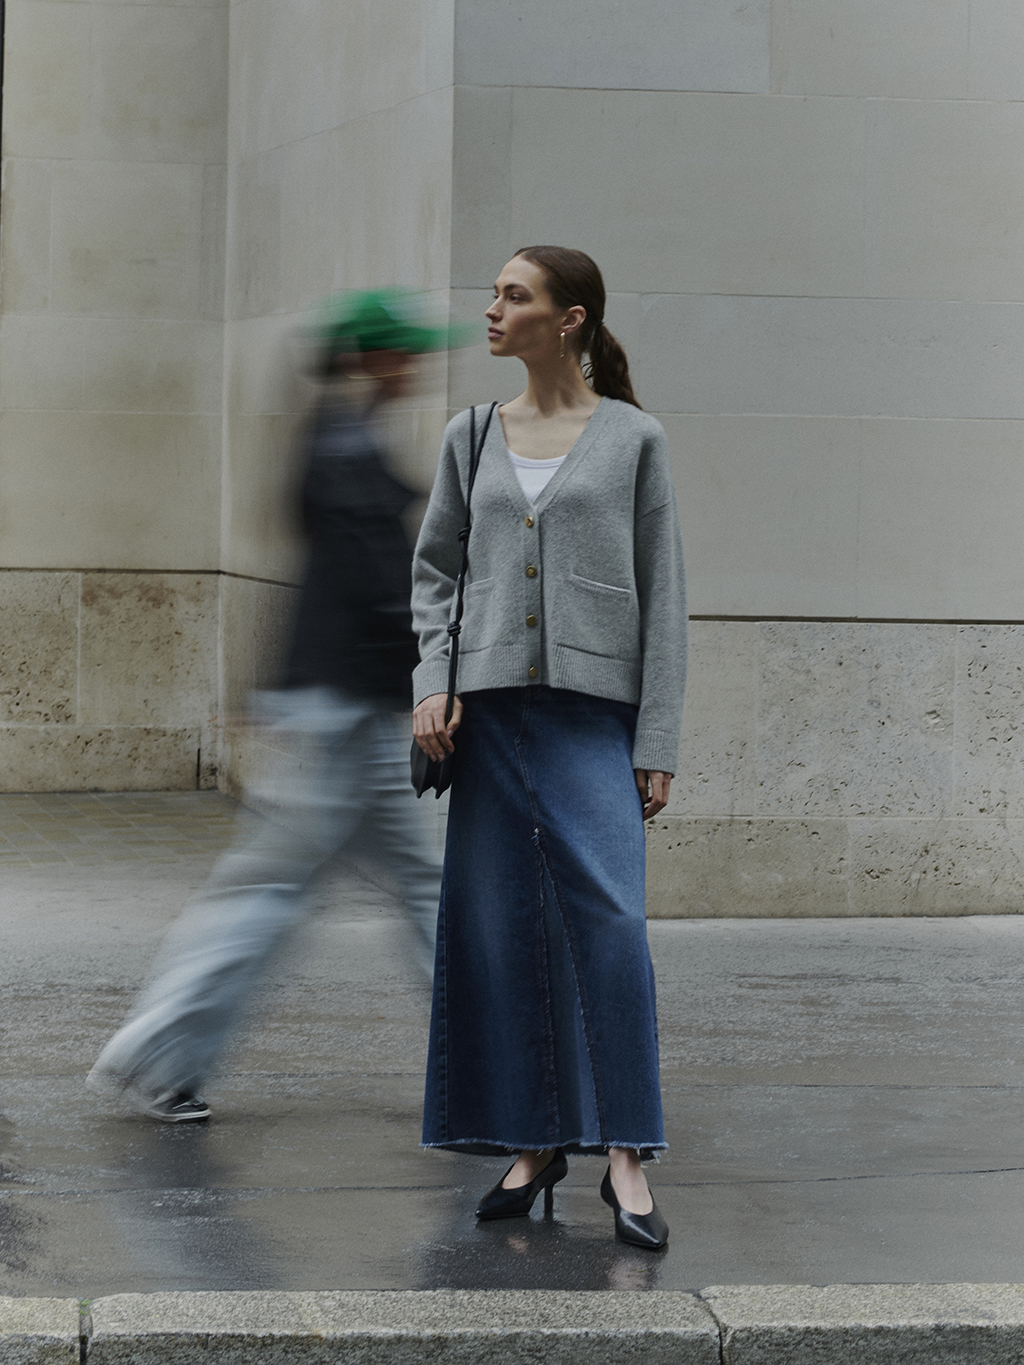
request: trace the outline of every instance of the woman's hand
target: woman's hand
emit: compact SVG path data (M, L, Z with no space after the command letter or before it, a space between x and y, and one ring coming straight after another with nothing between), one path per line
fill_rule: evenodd
M672 774L652 770L634 769L635 777L643 808L642 817L644 821L651 819L666 807L668 801Z
M451 738L460 725L463 707L459 696L453 697L453 709L451 718L446 727L444 718L447 702L447 693L438 693L425 698L413 711L413 735L421 750L432 760L441 761L447 753L454 752L454 745Z

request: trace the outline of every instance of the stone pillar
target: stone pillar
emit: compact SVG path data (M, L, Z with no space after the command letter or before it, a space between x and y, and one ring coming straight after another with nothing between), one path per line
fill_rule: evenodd
M218 600L227 5L89 3L7 0L4 74L0 358L0 778L5 790L178 788L215 783Z
M272 0L231 0L231 54L228 129L227 266L225 345L224 497L221 522L222 646L221 660L222 786L238 795L267 757L260 737L239 724L250 688L272 682L300 567L291 498L293 438L306 395L295 373L295 336L311 303L339 289L397 283L432 290L447 302L452 204L452 5L450 0L323 0L300 4ZM443 369L434 375L434 394L404 414L404 432L412 459L407 473L428 491L446 415Z

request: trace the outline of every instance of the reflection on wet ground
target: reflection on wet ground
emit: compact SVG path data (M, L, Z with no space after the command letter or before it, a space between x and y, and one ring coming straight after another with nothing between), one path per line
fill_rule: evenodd
M101 834L86 830L89 854L7 867L0 893L0 972L5 1004L0 1026L0 1293L91 1296L128 1290L319 1288L695 1288L717 1282L1024 1281L1024 1163L1019 1140L1024 1080L1024 1025L1019 997L1024 924L1020 919L657 922L650 927L659 986L669 1154L649 1174L674 1235L667 1253L653 1256L613 1242L610 1213L598 1198L601 1161L575 1158L550 1215L478 1226L472 1214L479 1194L499 1177L503 1162L418 1150L427 1002L408 960L403 924L386 889L344 868L322 888L309 924L263 991L249 1029L210 1092L216 1118L208 1125L169 1129L125 1114L85 1093L82 1080L100 1045L122 1017L168 921L202 878L230 823L230 803L215 793L144 798L104 798ZM152 861L135 855L148 821L163 849ZM57 804L47 811L46 843L63 847ZM119 857L119 828L134 853Z

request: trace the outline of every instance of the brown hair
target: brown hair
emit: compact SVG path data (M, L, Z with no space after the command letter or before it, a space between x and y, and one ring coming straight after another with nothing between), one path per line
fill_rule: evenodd
M606 293L601 273L595 262L582 251L552 245L536 245L516 250L515 256L525 258L545 272L552 301L560 308L583 307L587 315L580 329L580 351L590 357L584 373L595 392L640 407L633 391L627 358L622 347L603 323Z

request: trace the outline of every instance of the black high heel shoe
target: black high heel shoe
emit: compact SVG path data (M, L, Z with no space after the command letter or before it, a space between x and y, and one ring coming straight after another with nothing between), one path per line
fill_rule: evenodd
M541 1190L545 1190L545 1210L550 1211L553 1204L553 1187L568 1174L568 1163L563 1149L556 1148L547 1166L529 1184L511 1189L503 1189L503 1181L514 1167L510 1167L501 1181L483 1196L476 1211L476 1217L481 1220L488 1220L528 1215L537 1196Z
M652 1198L652 1210L649 1214L641 1215L622 1209L612 1185L609 1166L601 1185L601 1198L614 1210L615 1231L618 1238L632 1245L652 1250L660 1250L667 1245L669 1234L668 1226Z

